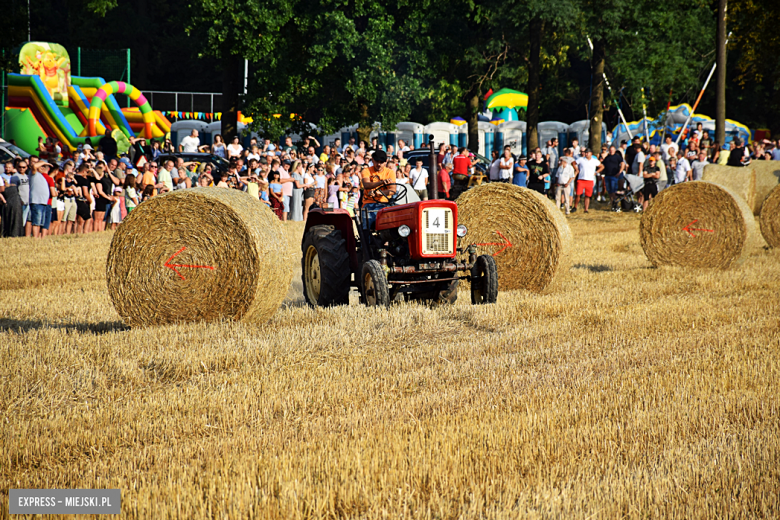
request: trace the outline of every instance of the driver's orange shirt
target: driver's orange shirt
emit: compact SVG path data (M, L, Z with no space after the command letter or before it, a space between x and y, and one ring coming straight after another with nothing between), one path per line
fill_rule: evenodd
M385 167L377 171L375 166L370 166L372 167L362 169L362 181L374 182L378 182L385 179L391 183L396 183L396 174L392 169ZM366 203L383 202L378 200L370 195L373 191L364 188L363 198L363 202Z

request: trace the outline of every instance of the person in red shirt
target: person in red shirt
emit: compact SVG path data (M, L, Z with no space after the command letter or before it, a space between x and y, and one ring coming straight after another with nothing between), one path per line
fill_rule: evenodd
M445 199L449 200L450 196L451 178L451 174L453 170L453 163L446 163L444 169L441 169L438 173L438 199Z
M460 149L460 154L453 159L453 172L456 174L469 175L469 169L471 165L471 161L468 156L469 153L467 148L464 147Z

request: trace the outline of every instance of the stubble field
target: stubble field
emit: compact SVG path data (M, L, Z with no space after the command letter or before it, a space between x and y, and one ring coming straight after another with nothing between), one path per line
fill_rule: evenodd
M121 488L124 518L533 518L780 517L780 252L756 248L743 266L727 271L652 268L639 247L637 215L596 211L570 218L575 244L573 267L562 287L550 294L502 292L496 305L472 307L467 293L452 308L399 304L385 311L357 306L315 310L304 306L298 274L282 309L266 324L215 323L129 329L121 324L106 291L105 262L111 234L0 241L0 516L8 516L8 488ZM288 223L289 231L298 241L303 227Z

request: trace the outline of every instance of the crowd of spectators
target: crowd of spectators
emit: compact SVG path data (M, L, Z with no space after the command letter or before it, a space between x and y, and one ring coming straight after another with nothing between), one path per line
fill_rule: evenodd
M364 196L362 183L376 150L381 150L395 183L408 185L423 200L429 199L430 175L419 154L408 161L405 156L415 148L401 139L396 146L382 147L373 138L372 143L338 140L324 146L311 135L294 144L288 136L281 145L253 137L245 148L237 137L227 145L218 134L210 145L202 145L196 129L175 148L169 139L147 143L145 139L132 139L129 152L118 156L116 141L107 133L94 148L89 140L70 155L54 140L40 140L36 156L7 161L0 176L0 230L5 237L86 233L114 228L142 202L172 190L206 187L243 190L270 207L281 220L303 221L312 207L343 208L353 214ZM529 157L512 155L510 147L494 152L486 170L489 181L511 183L535 190L555 200L559 208L567 214L580 210L587 213L594 195L597 202L615 202L617 196L630 189L627 180L631 174L643 180L644 186L634 194L645 209L656 193L673 184L701 179L705 165L715 163L742 166L753 160L780 160L780 141L754 142L750 149L737 139L724 149L700 126L677 146L670 135L659 147L636 138L618 145L609 138L596 153L574 140L560 153L556 138L529 152ZM438 149L438 198L453 199L453 182L462 179L483 180L475 155L465 148L441 144ZM202 160L192 161L173 155L177 151L185 154L206 153Z
M627 194L635 196L643 211L659 191L671 185L701 179L706 164L718 164L742 167L754 160L780 160L780 140L755 142L748 148L738 137L731 141L727 147L721 147L700 124L679 144L668 134L660 146L644 141L636 135L629 144L625 139L618 144L613 142L611 132L599 151L595 151L583 146L575 139L559 154L558 139L553 139L531 151L528 158L512 156L509 146L505 148L502 156L494 150L489 175L491 181L509 182L532 189L555 199L557 206L568 214L581 208L584 213L589 213L591 199L595 197L597 202L611 203L614 208L617 197ZM632 190L632 185L639 185L642 189ZM631 183L630 179L640 179L639 183Z

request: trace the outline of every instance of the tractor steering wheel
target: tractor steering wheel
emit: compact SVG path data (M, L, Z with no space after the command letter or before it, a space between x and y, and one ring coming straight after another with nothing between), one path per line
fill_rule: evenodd
M392 204L398 200L406 197L407 189L407 184L389 183L379 188L373 189L372 196L378 199L384 198L387 201L382 203ZM389 196L382 192L381 190L385 190L391 186L396 186L396 190L393 195Z

